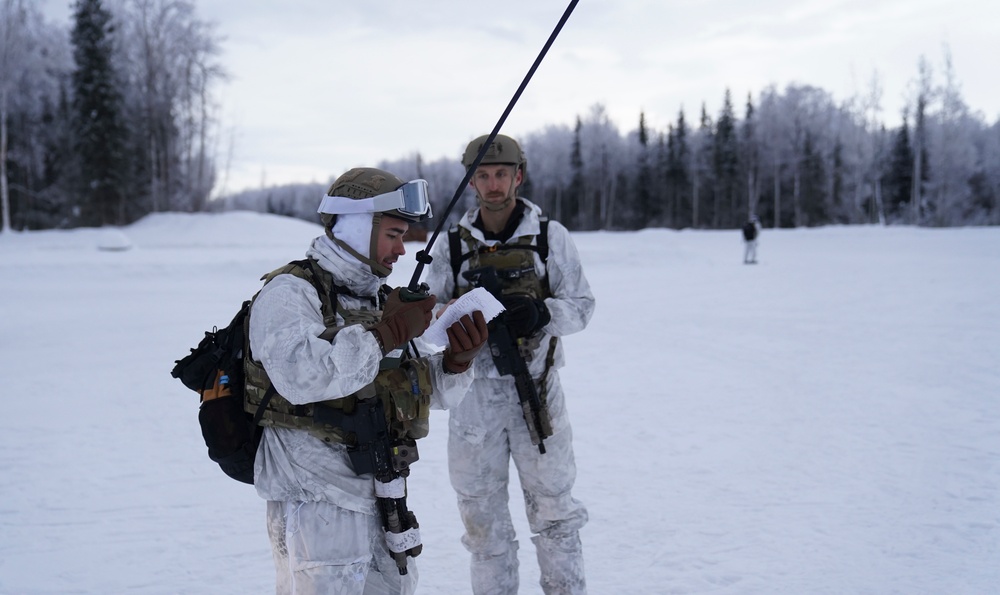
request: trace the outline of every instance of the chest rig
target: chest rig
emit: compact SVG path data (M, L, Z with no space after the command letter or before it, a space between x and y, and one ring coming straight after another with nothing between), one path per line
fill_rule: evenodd
M548 219L543 217L540 221L540 231L538 236L520 236L515 241L488 246L475 239L470 230L464 227L454 227L449 232L449 245L454 287L453 297L458 297L475 288L470 284L460 285L458 281L462 263L469 260L469 270L485 267L493 267L500 282L502 296L522 295L541 300L551 296L547 272L548 242ZM541 336L536 335L518 340L518 351L525 362L530 362L540 345ZM538 253L545 273L540 277L535 267L534 254ZM554 353L556 338L551 337L546 373L550 365L549 361Z
M394 440L409 443L427 435L432 388L430 370L425 359L411 357L407 349L400 349L384 358L374 381L352 394L341 398L301 405L292 404L277 392L262 365L250 352L247 326L244 364L246 383L244 409L260 418L261 425L305 430L322 441L356 445L350 417L355 414L359 400L377 398L382 401L388 430ZM311 259L290 263L262 277L266 284L280 274L290 274L308 281L315 287L319 295L325 330L319 337L330 342L341 329L357 324L367 328L381 320L381 309L375 309L383 302L385 293L381 290L377 299L372 298L372 308L347 309L342 306L337 298L338 294L350 294L349 290L335 284L331 275ZM412 456L416 460L415 443Z
M523 294L536 299L543 299L550 296L547 272L540 277L535 269L534 254L538 254L544 267L547 267L548 247L547 235L548 219L540 218L540 232L534 245L532 236L520 236L515 242L498 244L491 246L481 244L467 228L461 227L452 228L449 232L449 245L454 287L454 297L458 297L472 289L470 285L461 286L458 282L462 263L469 259L469 269L487 266L494 267L501 282L503 295Z

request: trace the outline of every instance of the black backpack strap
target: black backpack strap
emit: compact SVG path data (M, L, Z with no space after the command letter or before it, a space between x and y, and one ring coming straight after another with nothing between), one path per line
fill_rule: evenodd
M543 264L547 264L547 258L549 253L548 234L548 228L549 220L545 216L540 219L540 232L537 241L537 250Z
M463 257L461 241L458 226L451 228L448 233L449 243L450 259L453 275L453 297L457 296L458 288L458 276L460 271L461 263L468 257Z

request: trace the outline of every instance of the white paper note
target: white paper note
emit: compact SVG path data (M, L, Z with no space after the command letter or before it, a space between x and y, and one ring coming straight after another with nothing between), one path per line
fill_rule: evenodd
M504 310L503 305L491 294L485 288L476 288L462 296L445 310L439 319L434 321L421 337L425 341L441 347L448 345L447 328L463 316L477 310L481 310L487 323Z

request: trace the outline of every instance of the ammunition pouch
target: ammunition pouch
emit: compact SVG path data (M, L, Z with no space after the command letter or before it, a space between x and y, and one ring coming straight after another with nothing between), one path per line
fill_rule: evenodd
M352 445L355 441L348 419L354 415L362 400L378 397L383 403L385 421L393 439L398 441L415 440L428 436L429 427L430 400L432 392L430 367L424 359L407 359L397 367L380 371L373 383L346 397L302 405L294 405L278 394L271 397L261 418L261 425L305 430L323 441ZM255 414L270 383L262 367L254 361L246 366L247 373L246 412Z

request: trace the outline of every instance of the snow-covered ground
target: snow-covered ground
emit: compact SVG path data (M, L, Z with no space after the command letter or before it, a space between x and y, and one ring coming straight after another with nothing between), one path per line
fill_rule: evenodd
M743 266L740 232L665 231L575 234L599 306L589 329L565 340L569 364L562 372L574 429L579 476L575 495L589 506L590 522L582 532L592 594L987 594L1000 590L1000 229L835 228L762 232L758 266ZM197 398L168 373L212 325L225 325L241 301L258 289L260 275L300 255L320 227L264 214L154 215L124 229L0 234L0 593L265 593L273 590L273 569L264 524L264 504L251 487L227 479L205 454L196 418ZM468 593L467 554L460 544L461 527L445 467L446 413L436 412L409 485L424 539L418 593ZM541 593L519 491L511 496L520 540L522 594ZM409 281L412 260L391 278L398 285Z

